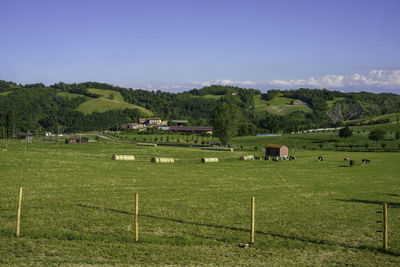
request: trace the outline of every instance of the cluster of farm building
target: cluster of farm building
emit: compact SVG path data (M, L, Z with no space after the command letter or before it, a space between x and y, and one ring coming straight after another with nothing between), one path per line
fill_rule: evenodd
M186 120L162 120L159 118L139 118L139 123L128 123L121 125L122 128L142 130L155 127L161 130L167 131L184 132L188 132L203 133L212 134L213 127L201 126L185 126L189 122Z

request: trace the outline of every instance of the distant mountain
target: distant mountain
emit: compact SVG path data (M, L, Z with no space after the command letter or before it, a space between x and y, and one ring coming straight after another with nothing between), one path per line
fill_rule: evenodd
M323 89L300 89L287 91L271 90L264 94L258 90L241 88L233 86L223 86L215 85L180 93L172 93L157 91L136 90L114 86L103 83L91 82L67 84L61 82L50 86L46 86L40 83L23 85L0 80L0 127L7 129L8 133L19 131L55 131L59 129L66 132L107 129L115 127L119 124L137 121L139 117L157 116L163 119L187 119L190 125L207 126L211 111L222 101L239 107L242 112L239 134L244 135L252 134L256 132L289 132L309 128L349 124L366 124L387 122L386 115L400 112L400 96L396 94L348 93Z

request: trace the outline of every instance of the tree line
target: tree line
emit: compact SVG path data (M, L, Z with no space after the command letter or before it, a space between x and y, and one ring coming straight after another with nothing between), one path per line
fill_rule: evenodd
M229 110L236 117L233 123L237 129L235 135L251 135L257 133L285 133L319 127L340 126L341 122L332 122L327 114L329 109L327 102L340 98L335 105L359 105L362 110L364 116L379 115L396 112L400 112L400 96L392 94L376 94L363 92L357 93L346 93L335 91L302 88L297 90L271 90L263 94L258 90L252 89L245 89L233 86L214 85L181 93L172 93L160 91L149 91L140 89L124 88L104 83L93 82L75 83L69 84L61 82L48 86L41 83L23 85L0 80L0 126L8 129L8 135L20 131L57 131L70 132L107 129L119 124L130 122L135 122L144 115L134 108L121 111L109 111L102 113L93 113L86 115L75 109L89 98L95 98L100 96L89 91L90 88L119 91L126 102L146 108L164 120L173 119L187 119L189 125L208 126L213 122L218 121L213 116L213 112L222 105L228 105L221 110ZM268 101L280 95L295 100L302 100L312 108L312 112L295 111L286 115L278 115L262 111L256 111L254 98L259 97ZM57 92L67 92L77 94L74 98L64 97ZM218 97L203 97L207 95L213 95Z

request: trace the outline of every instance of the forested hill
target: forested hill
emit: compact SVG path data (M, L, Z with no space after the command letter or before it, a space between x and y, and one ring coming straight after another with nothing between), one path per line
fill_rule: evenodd
M302 129L340 125L345 121L349 123L355 122L360 123L368 119L387 114L400 112L400 96L395 94L352 93L315 89L301 89L285 91L271 90L264 94L258 90L227 86L214 85L181 93L171 93L159 91L136 90L114 86L103 83L91 82L67 84L62 82L48 86L40 83L23 85L0 80L0 126L10 132L27 131L50 131L73 132L114 128L118 124L137 121L139 117L156 116L166 119L187 119L190 125L208 125L211 113L219 102L226 102L240 109L241 123L239 134L243 135L252 134L256 132L289 132ZM373 121L375 122L387 122L387 119Z

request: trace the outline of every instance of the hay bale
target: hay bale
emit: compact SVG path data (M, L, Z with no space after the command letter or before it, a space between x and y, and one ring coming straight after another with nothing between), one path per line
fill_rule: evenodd
M202 157L201 162L206 163L219 162L219 158L203 158Z
M135 160L135 156L131 155L118 155L114 154L113 156L112 154L112 160Z
M172 158L165 158L155 157L157 158L152 158L151 161L153 163L174 163L174 159Z
M241 155L240 160L253 160L256 158L252 155L247 155L246 156L242 156Z
M157 144L153 143L138 143L135 145L142 146L150 146L157 147Z

